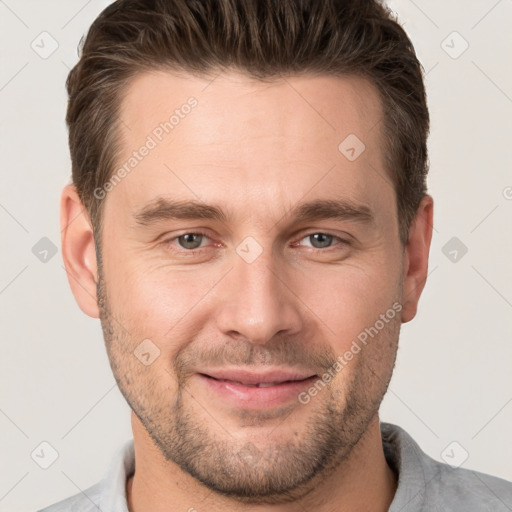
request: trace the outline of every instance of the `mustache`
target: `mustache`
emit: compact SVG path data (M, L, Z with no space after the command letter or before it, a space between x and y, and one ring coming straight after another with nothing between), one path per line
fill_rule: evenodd
M287 339L281 338L263 345L253 343L247 340L234 340L221 344L214 344L190 343L179 351L173 362L174 369L177 375L185 376L202 368L215 368L229 366L238 366L259 367L270 366L293 367L310 370L316 374L322 373L331 368L336 361L337 355L328 344L320 344L308 345Z

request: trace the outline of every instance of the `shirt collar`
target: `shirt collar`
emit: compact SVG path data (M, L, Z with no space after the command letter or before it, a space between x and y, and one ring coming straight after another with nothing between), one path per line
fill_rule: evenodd
M380 423L384 452L387 463L394 471L398 481L396 492L388 512L402 512L413 511L418 512L423 510L426 498L426 488L428 483L434 476L431 465L427 463L429 458L407 432L398 426L387 423Z
M115 455L102 481L102 490L99 504L100 510L112 512L129 512L126 494L126 483L128 478L134 474L135 468L135 461L134 444L133 439L125 442Z

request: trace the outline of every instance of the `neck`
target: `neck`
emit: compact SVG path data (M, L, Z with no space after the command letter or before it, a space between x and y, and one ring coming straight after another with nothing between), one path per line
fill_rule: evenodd
M318 511L356 512L370 510L374 512L387 511L393 498L397 485L395 475L386 462L384 455L378 417L374 418L365 433L346 459L327 475L321 474L312 489L301 498L289 503L272 505L247 504L212 492L173 463L165 460L136 416L132 411L132 425L135 450L136 472L127 482L126 489L129 512L166 512L173 510L224 512L258 512L262 511L283 512L295 512L310 509Z

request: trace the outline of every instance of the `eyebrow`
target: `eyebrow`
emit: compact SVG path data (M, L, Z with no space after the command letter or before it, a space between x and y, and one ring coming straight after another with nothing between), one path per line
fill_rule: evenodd
M165 220L193 220L202 219L215 220L221 222L227 222L228 216L220 206L192 200L188 201L171 200L160 196L134 214L137 224L147 226ZM374 222L375 218L371 209L367 206L344 199L318 199L304 203L300 203L282 217L278 222L285 217L291 218L298 222L316 221L329 219L347 221L354 221L369 224Z

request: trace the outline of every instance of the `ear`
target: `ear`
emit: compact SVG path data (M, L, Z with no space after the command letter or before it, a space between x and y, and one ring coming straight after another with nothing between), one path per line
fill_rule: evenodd
M99 310L97 302L97 287L98 278L96 254L93 231L88 214L79 197L75 186L67 185L63 190L61 197L60 213L62 254L70 286L77 303L83 312L94 318L99 318Z
M405 250L403 285L403 299L402 322L405 323L413 319L416 315L418 302L426 281L428 272L428 259L431 242L433 226L433 200L431 196L425 195L422 199L409 229L409 240Z

